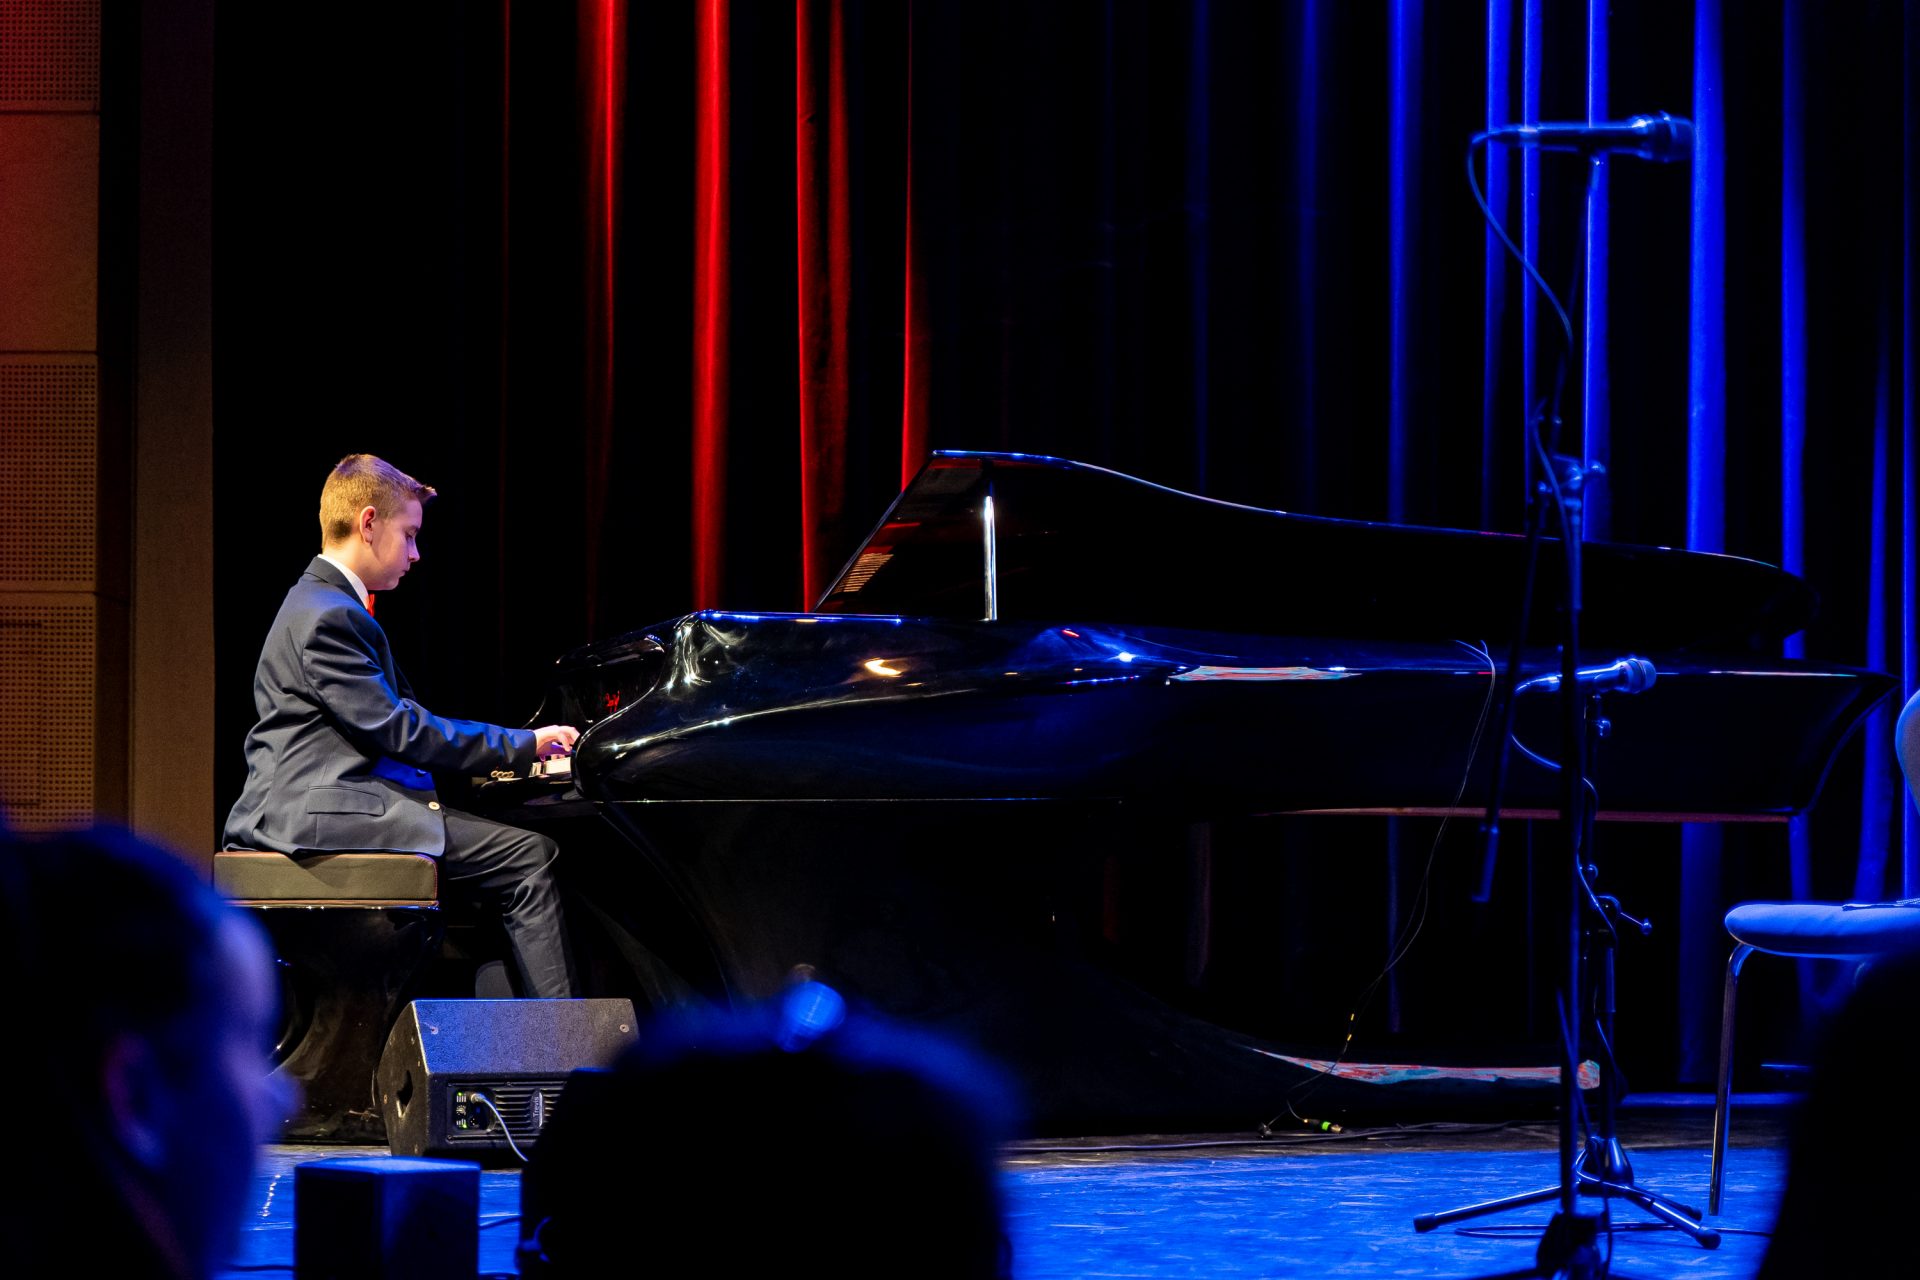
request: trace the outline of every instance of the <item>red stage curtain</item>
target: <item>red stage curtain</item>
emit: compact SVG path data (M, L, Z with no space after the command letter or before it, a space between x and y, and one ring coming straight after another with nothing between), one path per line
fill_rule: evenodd
M914 216L913 133L913 4L908 0L904 58L905 78L905 138L902 192L904 206L902 272L905 300L903 324L902 397L902 419L900 445L900 482L903 489L925 461L929 451L930 336L926 294L917 259Z
M584 467L582 548L586 581L587 630L595 631L603 549L607 545L606 514L612 475L613 440L616 428L618 259L620 220L620 186L625 86L626 0L585 0L578 10L584 175L584 253L582 289L584 329L582 382Z
M693 493L692 530L693 606L711 608L720 600L724 568L725 454L727 444L730 195L728 160L730 121L728 84L730 9L729 0L699 0L696 33L696 141L694 178L693 415Z
M828 557L845 514L845 477L849 403L848 323L851 294L851 237L843 0L797 0L795 121L798 300L802 607L811 607L836 566Z

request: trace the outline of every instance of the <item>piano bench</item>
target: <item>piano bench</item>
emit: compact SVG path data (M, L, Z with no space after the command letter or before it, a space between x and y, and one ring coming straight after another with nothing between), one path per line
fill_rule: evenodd
M374 1070L388 1034L404 1006L420 970L442 941L436 860L421 854L365 851L304 854L296 857L269 851L232 850L214 854L214 886L220 894L255 916L268 934L278 961L283 1009L274 1069L301 1083L302 1109L284 1120L280 1137L289 1141L383 1143L386 1135L373 1092Z
M226 898L248 906L323 904L386 905L428 907L438 905L438 868L434 859L424 854L364 851L311 853L291 856L271 851L232 850L215 853L213 868L214 888Z

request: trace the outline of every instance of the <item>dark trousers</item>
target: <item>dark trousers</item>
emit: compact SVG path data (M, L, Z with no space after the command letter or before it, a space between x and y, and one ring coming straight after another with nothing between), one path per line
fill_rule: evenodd
M476 896L498 904L524 996L543 998L567 998L576 994L554 866L559 846L548 837L449 808L444 809L446 843L440 866L444 891L463 896Z

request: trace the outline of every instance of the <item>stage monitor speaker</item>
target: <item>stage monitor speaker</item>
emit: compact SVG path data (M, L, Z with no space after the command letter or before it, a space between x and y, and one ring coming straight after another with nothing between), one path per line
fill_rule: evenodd
M638 1036L634 1006L626 999L542 1000L420 1000L409 1003L391 1032L376 1071L375 1085L390 1150L395 1155L449 1157L483 1161L513 1158L514 1145L526 1154L551 1118L570 1073L577 1068L606 1066Z

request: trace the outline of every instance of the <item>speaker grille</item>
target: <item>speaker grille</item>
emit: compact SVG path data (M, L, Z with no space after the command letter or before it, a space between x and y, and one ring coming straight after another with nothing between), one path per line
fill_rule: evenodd
M22 590L94 590L96 573L98 374L94 358L0 357L0 587Z
M545 1079L489 1082L476 1088L494 1103L506 1128L517 1142L524 1144L538 1137L546 1125L551 1122L559 1099L566 1085L565 1077ZM498 1131L462 1131L455 1129L448 1134L454 1142L490 1142L501 1140Z
M100 94L101 0L5 0L0 5L0 111L98 111Z
M96 609L90 597L31 601L0 596L0 801L7 822L21 831L57 831L83 826L92 821L94 804Z

